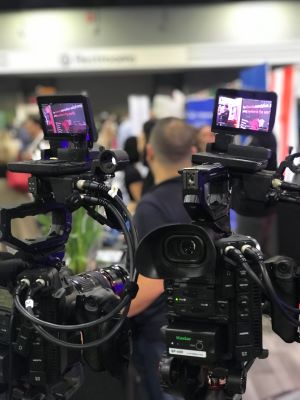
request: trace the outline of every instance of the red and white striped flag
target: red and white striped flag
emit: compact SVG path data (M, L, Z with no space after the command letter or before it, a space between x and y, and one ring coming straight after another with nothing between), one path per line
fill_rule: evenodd
M289 147L293 147L293 152L298 151L299 142L297 120L297 104L295 84L296 82L296 71L294 66L286 66L288 67L278 68L270 72L270 90L276 92L278 96L277 110L274 131L277 141L277 158L279 163L288 155ZM288 180L290 180L289 173L284 177Z

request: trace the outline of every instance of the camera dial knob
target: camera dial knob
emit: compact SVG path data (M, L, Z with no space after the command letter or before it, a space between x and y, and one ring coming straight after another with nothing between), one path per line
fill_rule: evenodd
M203 342L199 340L197 341L195 346L197 350L203 350Z

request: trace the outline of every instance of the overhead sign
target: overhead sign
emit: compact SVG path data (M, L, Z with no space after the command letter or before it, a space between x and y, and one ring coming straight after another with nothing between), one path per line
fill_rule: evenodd
M266 46L257 44L253 45L249 44L209 43L195 44L130 46L85 48L71 49L51 48L44 50L40 48L27 50L23 49L0 50L0 74L64 73L102 71L112 71L170 69L182 69L212 67L221 65L225 66L248 65L254 64L259 60L268 60L269 63L300 62L300 44L283 42ZM284 62L279 54L285 54Z
M29 50L29 51L22 50L0 51L0 74L37 73L48 73L55 72L59 73L99 71L138 70L153 68L153 69L160 68L184 67L187 63L186 54L186 48L179 46L168 46L146 47L134 47L94 48L63 50L58 51L50 50L46 52Z

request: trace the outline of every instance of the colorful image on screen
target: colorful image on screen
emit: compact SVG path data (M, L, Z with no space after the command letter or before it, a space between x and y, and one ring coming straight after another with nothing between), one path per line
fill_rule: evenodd
M47 127L47 134L63 134L88 134L88 126L86 122L83 106L83 104L79 103L55 103L53 104L42 104L42 111L46 127Z
M237 98L232 98L220 96L218 100L218 105L216 125L222 127L227 127L251 130L254 131L268 132L272 106L272 101L268 100Z

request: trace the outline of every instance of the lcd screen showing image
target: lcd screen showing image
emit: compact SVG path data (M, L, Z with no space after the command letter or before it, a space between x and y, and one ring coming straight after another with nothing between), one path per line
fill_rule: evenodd
M272 101L251 99L220 97L219 99L217 117L217 126L234 127L232 128L248 129L256 131L268 132L272 106Z
M82 134L86 135L88 132L88 126L86 120L84 111L83 104L79 103L53 103L49 104L42 104L42 113L44 120L44 125L46 126L47 134L52 136L56 135L67 135Z
M270 133L274 127L277 101L277 95L273 92L260 92L240 90L230 89L219 89L216 97L212 127L214 132L227 132L231 134L259 134Z

